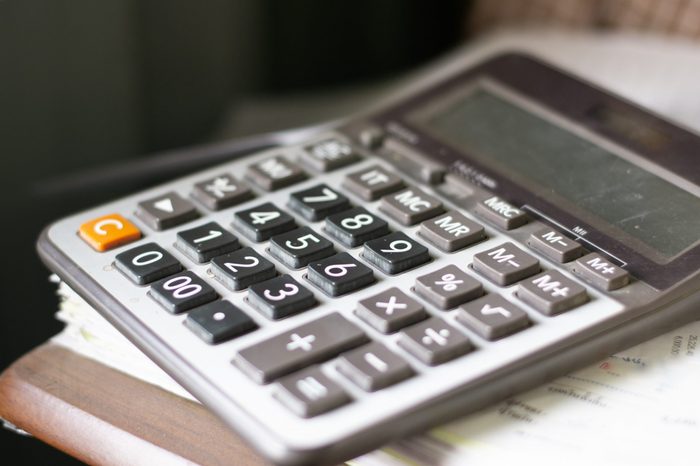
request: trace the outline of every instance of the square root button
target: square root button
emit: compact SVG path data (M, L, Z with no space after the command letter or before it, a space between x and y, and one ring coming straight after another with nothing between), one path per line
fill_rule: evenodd
M491 341L516 332L529 326L529 317L524 311L514 304L497 294L490 294L471 302L460 306L460 310L456 317L457 322L467 327L483 338Z

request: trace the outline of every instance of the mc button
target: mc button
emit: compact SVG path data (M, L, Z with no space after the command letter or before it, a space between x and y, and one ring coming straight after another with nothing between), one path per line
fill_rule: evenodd
M141 233L139 229L125 218L118 214L112 214L94 219L81 225L79 229L79 236L97 251L103 252L116 247L136 240L141 237Z

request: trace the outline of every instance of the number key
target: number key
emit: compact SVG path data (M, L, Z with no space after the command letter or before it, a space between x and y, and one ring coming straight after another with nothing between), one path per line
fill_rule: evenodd
M214 300L218 297L214 289L192 271L186 271L174 276L164 279L153 284L148 294L165 309L174 314L180 313Z
M233 251L241 247L236 237L228 231L223 228L216 222L210 222L195 228L178 232L175 246L192 260L199 263L207 262L213 257Z
M244 289L251 285L274 277L276 272L274 265L269 261L261 256L252 248L247 247L231 253L213 258L211 262L212 265L211 270L214 276L227 287L235 291Z
M308 309L316 304L316 300L313 294L301 285L289 275L283 275L251 286L249 292L248 299L251 305L272 319L279 319Z
M267 240L274 235L294 229L296 226L294 219L288 214L280 209L272 203L266 203L243 211L235 212L233 226L247 238L253 241L259 242Z
M374 265L387 274L393 275L412 268L429 261L430 257L427 248L401 232L395 232L384 237L365 243L363 257L369 262Z
M326 219L325 230L329 235L347 247L355 247L361 245L367 241L381 237L389 233L389 228L387 222L380 218L370 213L363 208L358 207L330 216Z
M291 268L297 269L306 266L312 261L324 258L332 255L334 251L332 243L318 234L309 227L302 227L297 229L271 238L270 247L270 254L284 264Z
M115 258L115 267L136 284L141 285L147 284L178 272L182 270L182 266L171 254L155 243L147 243L119 254Z
M300 191L292 193L289 202L289 207L296 212L303 216L306 220L313 221L321 220L334 213L344 211L350 207L349 201L346 197L330 188L326 184L322 184Z
M317 262L313 262L309 264L307 277L309 281L318 287L325 293L330 296L337 296L354 291L374 282L375 278L371 269L358 261L348 253L344 252Z

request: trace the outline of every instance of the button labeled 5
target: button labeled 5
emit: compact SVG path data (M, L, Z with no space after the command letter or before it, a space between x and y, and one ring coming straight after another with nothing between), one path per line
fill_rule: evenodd
M96 250L102 252L133 241L141 238L141 233L139 229L125 218L118 214L110 214L90 221L81 225L79 229L79 236Z

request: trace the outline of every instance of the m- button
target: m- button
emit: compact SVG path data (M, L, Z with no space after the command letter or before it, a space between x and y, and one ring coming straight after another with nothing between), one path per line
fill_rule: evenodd
M581 256L583 252L583 247L578 243L565 237L560 233L550 228L544 228L532 234L528 242L532 247L548 257L562 263L571 261Z
M81 225L79 229L79 236L97 251L103 252L116 247L136 240L142 237L139 229L125 218L118 214L112 214L94 219Z
M494 282L502 286L506 286L523 279L536 273L540 270L539 262L533 257L522 250L509 241L489 250L479 253L474 256L473 265L474 269Z

